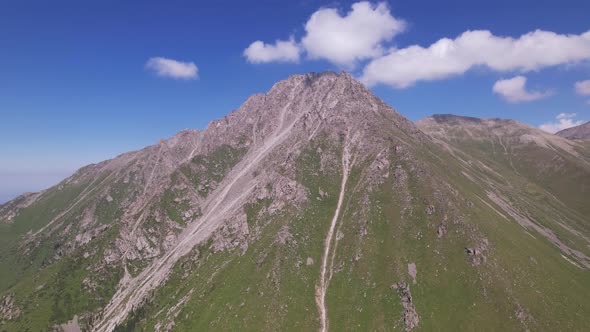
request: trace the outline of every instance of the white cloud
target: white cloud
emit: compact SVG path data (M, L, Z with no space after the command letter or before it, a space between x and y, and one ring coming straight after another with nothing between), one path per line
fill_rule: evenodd
M573 120L574 117L576 117L576 113L561 113L555 117L559 121L553 122L548 122L539 126L539 128L547 132L551 133L555 133L564 129L565 129L583 124L585 122L582 120Z
M561 113L556 116L556 119L560 120L563 119L570 119L575 117L578 115L575 113Z
M575 83L575 89L578 94L581 95L585 96L590 95L590 80L586 80L584 81L580 81Z
M386 3L371 4L370 2L355 2L346 16L341 16L336 8L324 8L317 11L312 15L305 25L306 34L302 39L302 43L310 58L322 58L341 66L352 67L357 60L372 58L383 54L382 42L391 40L395 35L404 30L405 22L392 16Z
M148 60L146 64L146 68L155 72L158 76L175 78L176 79L194 79L198 78L198 69L196 65L192 62L183 62L161 57L153 57Z
M526 34L516 39L509 37L499 37L486 30L478 30L465 32L455 39L443 38L426 48L416 45L401 49L391 49L388 54L373 60L364 68L362 79L366 84L371 85L382 83L398 88L410 87L418 81L428 81L442 79L462 74L476 66L486 66L492 70L501 72L514 71L526 72L541 69L545 67L577 62L590 59L590 31L579 35L564 35L546 31L538 30Z
M507 101L513 103L532 101L540 99L551 95L551 92L547 91L543 92L530 92L526 90L526 84L527 78L523 76L517 76L510 79L499 80L494 84L493 88L493 92L499 95Z
M386 3L373 4L366 1L353 3L350 11L342 17L336 8L322 8L313 13L305 25L306 34L301 40L301 46L292 38L288 41L276 41L275 45L267 44L261 41L256 41L243 51L249 63L275 62L298 62L301 52L306 52L308 57L312 59L324 59L340 66L352 68L357 61L381 56L384 51L383 42L391 41L393 37L405 28L405 22L392 16Z
M248 62L253 63L282 62L298 62L299 60L301 49L292 38L286 41L277 40L274 45L266 44L261 41L256 41L250 44L249 47L244 50L243 54L247 59Z

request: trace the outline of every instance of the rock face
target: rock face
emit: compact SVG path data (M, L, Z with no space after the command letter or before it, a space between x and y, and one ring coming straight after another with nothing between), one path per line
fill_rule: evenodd
M14 293L9 293L5 295L0 299L0 321L10 321L16 319L20 316L21 310L15 305L14 300Z
M569 139L576 140L586 140L590 139L590 121L583 124L562 130L556 133L556 135Z
M415 309L412 298L409 285L403 283L393 284L393 288L397 290L399 294L401 303L404 309L403 316L403 321L406 331L411 331L419 325L419 317Z
M517 307L535 320L526 320L526 328L544 330L587 327L588 302L578 294L587 294L588 219L583 201L588 174L586 146L506 120L437 116L413 124L344 72L294 75L275 84L267 93L252 96L239 108L201 131L185 130L154 145L83 168L54 187L40 193L25 195L0 207L0 294L13 319L4 319L0 329L25 330L32 324L42 331L74 321L82 330L101 331L126 330L320 330L379 330L429 328L444 330L474 329L483 322L496 324L488 329L507 330L523 329L524 319L511 319ZM552 302L568 296L567 311L550 315ZM555 179L560 177L580 195L568 195ZM400 301L392 306L390 285L396 282ZM558 298L553 288L568 280ZM445 302L454 308L453 313L443 309Z

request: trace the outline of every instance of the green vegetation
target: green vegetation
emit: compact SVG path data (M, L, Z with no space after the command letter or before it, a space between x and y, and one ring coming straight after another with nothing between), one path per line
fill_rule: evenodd
M454 155L431 143L405 145L399 153L392 138L382 152L389 157L382 171L373 168L374 156L356 159L348 179L345 198L333 240L326 300L331 331L405 330L402 297L393 285L408 284L412 299L411 305L419 317L418 331L527 330L540 331L583 330L590 325L589 274L545 236L522 225L487 195L492 192L533 222L551 231L563 244L589 255L587 206L583 205L588 184L588 166L560 150L527 145L503 148L498 140L449 140ZM217 252L214 236L177 261L166 282L149 294L142 305L136 306L115 331L151 331L169 326L178 331L206 330L225 331L301 331L318 330L319 320L315 299L326 235L336 208L342 177L342 141L335 144L327 133L320 131L295 157L293 166L273 170L292 178L305 188L306 202L288 202L281 210L271 210L278 202L276 197L252 198L241 210L248 224L247 243ZM124 263L106 263L105 256L120 236L123 206L140 191L131 181L122 181L104 172L94 180L73 181L47 191L36 203L22 210L12 224L0 224L0 296L13 292L21 315L15 320L3 322L0 328L10 331L45 331L79 316L82 327L87 327L113 295L126 270L134 278L150 263L150 259L129 259ZM208 196L247 152L225 144L209 154L197 156L173 173L168 183L134 217L146 216L138 229L147 231L149 244L164 250L161 241L171 230L179 233L189 219L184 213L202 213L192 202ZM83 225L89 212L100 228L89 243L76 238L87 230ZM36 241L23 242L26 232L38 230L55 218L55 223ZM259 183L260 187L272 193L275 183ZM417 271L415 283L407 264L415 264Z
M245 148L236 148L229 145L222 145L209 154L205 155L198 155L193 158L189 164L180 168L180 170L194 185L196 189L202 197L206 197L212 189L213 185L221 181L228 171L232 169L239 161L247 151Z

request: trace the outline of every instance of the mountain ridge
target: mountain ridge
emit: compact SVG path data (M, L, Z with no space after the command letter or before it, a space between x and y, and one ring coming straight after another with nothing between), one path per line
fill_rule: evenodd
M556 135L566 138L571 139L578 139L585 140L590 139L590 121L587 122L580 125L564 129L556 133Z
M53 188L0 207L0 287L2 323L8 330L56 328L74 320L84 331L232 329L236 330L350 330L475 329L484 325L498 329L573 329L585 326L590 263L589 230L583 199L586 188L588 150L582 145L558 137L554 139L521 126L505 129L495 121L471 121L470 133L463 133L441 120L410 122L346 73L297 74L275 84L267 93L250 96L239 108L201 130L186 130L146 148L83 168ZM564 191L558 179L571 187L571 195ZM568 178L558 178L565 169Z

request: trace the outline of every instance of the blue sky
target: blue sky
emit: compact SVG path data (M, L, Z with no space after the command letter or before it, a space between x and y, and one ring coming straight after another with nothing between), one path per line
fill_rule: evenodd
M351 18L353 1L127 1L8 1L0 3L0 201L4 201L22 192L38 190L53 184L83 165L113 157L122 152L141 148L186 128L204 128L209 121L223 116L237 107L251 94L266 91L277 81L291 74L327 70L348 70L356 77L371 83L372 91L412 121L436 113L450 113L482 117L512 118L537 126L549 122L590 120L590 87L576 91L573 84L590 79L589 43L582 35L590 30L590 2L584 0L538 1L396 1L367 3L365 9L377 16L376 26L369 26L354 50L330 48L331 54L322 53L321 46L343 33L347 42L353 40L338 28L359 30ZM182 79L158 75L158 64L146 66L154 56L195 65ZM492 37L482 37L481 55L461 50L461 42L454 39L471 30L488 30ZM459 66L454 58L444 57L435 69L428 46L449 37L450 47L458 49ZM520 37L539 29L554 35L530 37L558 46L541 52L529 50ZM413 58L422 60L415 70L397 56L411 45L421 46ZM525 58L494 51L511 36L509 47L523 47ZM247 58L244 52L254 41L262 41L264 61L259 52ZM277 39L294 47L290 53L271 53ZM383 62L376 72L388 77L368 77L364 70L378 60ZM491 89L502 79L504 88L503 95ZM540 63L534 68L523 68L529 58ZM318 17L316 26L307 25L313 14ZM520 76L526 80L523 87L514 78ZM411 69L407 77L398 72L405 68ZM412 76L419 71L424 71L423 76ZM555 119L561 113L572 114Z

